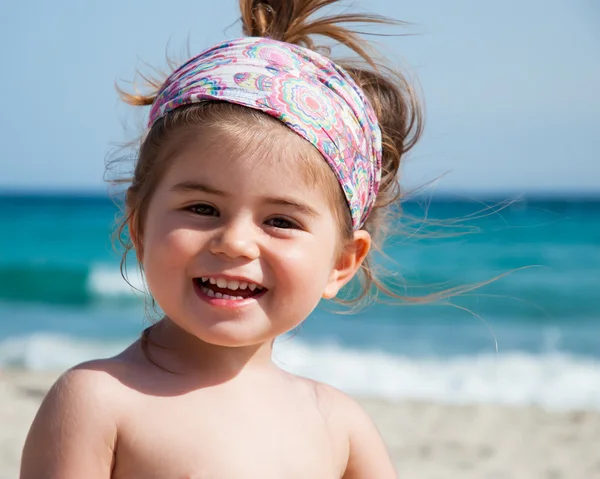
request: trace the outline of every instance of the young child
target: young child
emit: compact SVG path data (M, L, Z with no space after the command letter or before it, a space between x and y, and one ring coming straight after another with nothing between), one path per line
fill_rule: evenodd
M346 14L309 21L308 16L336 0L240 0L245 37L217 44L179 67L152 95L123 95L132 105L151 105L148 123L126 198L126 225L150 294L165 316L142 334L142 338L115 357L81 364L63 374L46 396L28 435L22 459L21 479L195 478L200 479L276 479L393 478L397 475L374 424L353 400L331 387L282 371L271 361L272 342L304 321L322 298L332 299L358 273L365 294L379 285L372 272L368 257L389 207L398 197L397 174L401 158L420 135L419 105L407 82L373 66L358 35L340 26L341 21L383 23L381 17ZM345 44L371 63L371 67L340 66L314 50L312 34L327 36Z

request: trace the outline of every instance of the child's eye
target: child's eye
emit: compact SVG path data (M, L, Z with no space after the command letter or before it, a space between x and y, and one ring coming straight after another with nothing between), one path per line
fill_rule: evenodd
M270 226L280 229L298 229L299 227L297 224L288 219L279 217L268 219L266 223Z
M218 216L218 211L212 206L205 204L195 204L185 208L189 211L197 215L204 216Z

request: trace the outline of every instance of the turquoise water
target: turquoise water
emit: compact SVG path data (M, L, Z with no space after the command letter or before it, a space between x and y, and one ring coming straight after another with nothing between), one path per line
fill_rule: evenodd
M414 296L447 287L477 283L516 270L492 283L453 300L453 305L395 306L377 304L351 316L332 314L330 304L322 304L293 338L280 343L281 357L296 370L319 376L352 390L397 396L438 397L460 400L511 400L515 385L504 385L519 372L525 375L514 401L550 401L559 389L562 405L600 405L600 200L557 199L553 200L529 199L509 202L440 199L429 202L410 202L404 205L405 218L416 217L416 223L405 221L404 232L393 237L386 248L388 268L403 277L404 292ZM136 337L146 323L142 296L133 294L118 271L119 253L113 250L110 237L117 211L113 203L106 197L0 195L0 366L38 368L65 367L85 358L109 354ZM572 395L565 399L564 389L570 387Z

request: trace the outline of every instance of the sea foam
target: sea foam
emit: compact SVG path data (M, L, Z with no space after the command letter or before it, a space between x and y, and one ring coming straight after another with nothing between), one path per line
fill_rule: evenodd
M555 410L588 409L600 410L600 361L557 352L539 355L524 353L510 353L456 356L445 358L414 358L371 350L361 351L330 344L314 345L295 338L280 341L275 345L274 360L284 369L297 374L328 383L351 394L374 396L395 399L415 399L459 404L482 403L493 403L513 405L538 405ZM0 341L0 367L26 368L32 370L62 370L88 359L111 356L126 346L126 341L99 342L43 333L36 333L27 336L13 337Z

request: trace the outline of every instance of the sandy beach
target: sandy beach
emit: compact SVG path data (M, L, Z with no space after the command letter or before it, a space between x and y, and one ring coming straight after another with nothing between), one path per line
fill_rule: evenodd
M600 479L600 412L584 411L550 412L534 407L510 407L494 405L461 406L409 401L390 401L373 398L358 398L376 422L390 450L400 478L437 479L451 478L528 479ZM0 374L0 479L17 479L21 450L28 428L45 393L56 378L57 374L5 371Z

